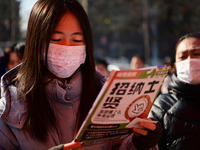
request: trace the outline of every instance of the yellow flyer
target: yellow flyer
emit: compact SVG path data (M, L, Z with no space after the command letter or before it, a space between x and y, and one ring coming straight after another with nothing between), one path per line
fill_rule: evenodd
M163 82L170 68L171 67L165 66L156 66L135 70L126 70L112 71L108 79L102 88L93 105L80 129L75 139L75 141L83 142L85 146L89 145L102 143L117 139L124 138L132 133L131 127L132 129L133 123L136 119L147 118L149 112L156 97L160 91Z

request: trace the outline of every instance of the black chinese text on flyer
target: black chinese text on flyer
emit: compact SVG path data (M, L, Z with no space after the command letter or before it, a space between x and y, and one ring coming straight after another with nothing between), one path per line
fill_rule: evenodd
M155 66L136 70L126 70L112 71L108 79L102 88L93 105L85 120L80 129L75 139L75 141L83 142L84 146L95 144L107 142L113 140L127 137L128 135L132 133L131 127L137 126L137 121L143 118L147 118L149 112L156 97L160 91L163 81L169 71L170 67L166 66Z

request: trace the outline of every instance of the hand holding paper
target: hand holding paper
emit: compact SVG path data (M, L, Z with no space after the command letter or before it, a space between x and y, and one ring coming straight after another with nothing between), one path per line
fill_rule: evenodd
M72 141L71 143L61 144L50 148L49 150L84 150L84 147L80 145L83 143L79 142L76 142Z
M81 142L76 142L72 141L71 143L64 144L63 149L64 150L82 150L85 148L81 146Z
M148 149L153 147L157 144L160 139L162 135L162 127L159 121L154 121L151 119L146 118L145 121L143 118L141 122L140 120L138 124L140 127L141 128L135 127L132 128L132 129L134 133L132 140L137 149Z
M142 135L146 135L148 134L148 130L154 131L156 129L156 125L157 121L153 121L152 119L148 118L144 119L143 117L143 119L139 118L136 118L125 127L132 127L133 132L136 133L137 136L137 133Z

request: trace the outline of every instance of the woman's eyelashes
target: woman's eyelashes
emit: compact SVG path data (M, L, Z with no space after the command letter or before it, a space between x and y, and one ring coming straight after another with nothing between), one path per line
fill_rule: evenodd
M61 41L61 39L51 39L51 41L55 41L56 42Z
M73 41L79 43L85 41L83 40L78 40L74 39Z

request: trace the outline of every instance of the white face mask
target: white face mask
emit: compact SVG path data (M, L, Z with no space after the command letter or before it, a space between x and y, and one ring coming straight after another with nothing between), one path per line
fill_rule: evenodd
M200 59L187 59L176 63L177 73L177 78L184 82L191 84L200 84Z
M67 78L71 76L79 67L79 66L85 62L86 56L86 47L85 45L79 46L69 46L61 45L50 43L49 45L47 57L48 68L52 73L58 77L63 78Z

